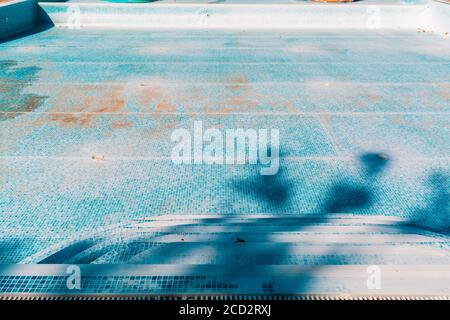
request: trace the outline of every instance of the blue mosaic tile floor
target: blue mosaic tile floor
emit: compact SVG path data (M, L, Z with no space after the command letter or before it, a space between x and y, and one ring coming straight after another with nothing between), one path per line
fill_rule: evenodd
M404 223L440 238L438 248L447 248L450 219L448 208L449 144L450 41L442 36L419 32L307 32L169 31L161 32L96 30L52 29L0 44L0 263L43 262L47 249L77 243L84 252L79 258L47 260L52 263L161 263L160 257L142 253L164 244L168 262L198 265L232 264L225 256L211 252L180 256L185 247L200 253L201 244L170 243L171 233L162 234L156 242L145 237L132 242L109 239L96 247L89 239L100 230L114 226L121 228L138 219L175 214L189 216L201 215L248 216L261 214L327 218L337 213L401 218ZM228 128L279 128L281 141L280 172L272 177L259 176L259 166L175 165L170 161L171 133L176 128L192 128L193 122L202 120L205 127ZM448 264L448 249L438 257L409 253L400 256L377 250L360 253L348 248L342 253L305 252L275 242L273 251L241 260L251 265L271 263L283 265L372 264ZM229 256L238 256L259 248L237 250L218 243L214 249ZM201 232L193 230L181 234L202 243ZM8 292L9 278L0 278L1 292ZM93 154L104 154L105 160L97 162L90 160ZM232 240L241 228L228 225ZM272 232L294 232L284 225ZM29 293L33 285L26 280L23 285ZM412 230L397 229L396 233L407 235ZM387 154L388 160L377 157L379 153Z

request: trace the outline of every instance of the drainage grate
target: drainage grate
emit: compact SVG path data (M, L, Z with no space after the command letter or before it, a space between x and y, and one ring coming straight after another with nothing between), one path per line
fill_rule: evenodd
M0 296L0 300L136 300L171 300L175 301L188 300L197 301L195 300L216 301L247 300L258 301L258 300L265 301L310 301L333 300L372 300L377 301L404 300L450 300L450 296L354 296L332 295L207 295L203 296L199 295L193 296L147 295L136 296L128 295L121 296L119 295L99 295L91 296L87 295L79 296L72 295L68 296L44 295L36 296L16 295L5 296Z

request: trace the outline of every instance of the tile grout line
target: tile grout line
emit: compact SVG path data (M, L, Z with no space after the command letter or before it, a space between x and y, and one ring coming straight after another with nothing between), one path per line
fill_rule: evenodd
M228 116L239 115L264 116L321 116L325 115L338 116L377 116L402 115L425 116L450 115L450 112L446 111L438 112L440 111L432 112L425 111L411 112L394 112L376 111L359 112L347 111L323 111L319 112L311 111L285 112L275 112L271 111L257 112L244 112L210 111L167 112L149 111L140 111L110 112L103 112L57 111L0 111L0 115L17 114L30 114L43 115L47 114L51 115L56 114L71 114L94 115L156 115L161 116L168 115L166 116L187 115L202 115L206 116L213 115L224 115Z
M342 156L343 154L339 145L335 140L331 133L331 131L329 127L329 124L325 122L325 119L323 119L323 115L319 114L316 115L316 116L320 125L322 128L327 138L331 144L335 152L338 156Z
M35 160L58 160L62 161L67 160L71 161L76 160L83 160L98 163L108 163L109 160L114 161L172 161L171 157L167 156L122 156L115 156L111 157L105 156L105 159L96 161L92 160L90 156L36 156L30 155L28 156L0 155L0 160L16 160L20 161ZM343 155L341 156L292 156L280 157L281 160L294 161L348 161L354 158L350 155L347 156ZM422 157L405 155L404 157L398 155L395 159L402 159L427 161L444 160L450 160L450 156L434 157ZM192 166L196 164L188 164Z
M335 81L331 82L332 79L325 79L322 81L315 81L311 82L299 81L285 81L281 82L277 81L263 81L243 83L235 81L224 82L222 81L213 82L211 81L207 82L201 81L194 82L184 81L159 81L156 85L161 86L220 86L238 84L241 86L303 86L322 85L325 83L330 83L342 86L346 86L350 87L355 86L392 86L396 87L409 86L433 86L443 86L447 87L450 86L450 82L446 81L436 82L379 82L373 81L361 82L355 81L351 82L339 81ZM95 85L98 86L111 86L123 84L132 85L138 85L143 87L155 85L155 81L147 82L145 78L139 81L91 82L77 82L73 81L65 82L61 82L41 81L33 85L36 86L77 86ZM16 85L22 82L14 81L0 81L1 84Z
M141 62L133 61L64 61L42 62L39 60L26 60L26 63L39 63L39 65L53 65L57 64L78 65L78 64L85 65L110 65L114 64L135 65L151 65L160 64L175 65L173 64L184 65L186 64L191 65L242 65L322 65L326 64L339 65L384 65L429 65L438 64L447 65L450 61L440 61L418 62L379 62L367 63L343 62L325 61L307 62L285 61L287 62L277 61L263 61L259 62L241 61L232 61L228 62L224 61L210 62L195 61L193 62L188 60L184 61L139 61Z

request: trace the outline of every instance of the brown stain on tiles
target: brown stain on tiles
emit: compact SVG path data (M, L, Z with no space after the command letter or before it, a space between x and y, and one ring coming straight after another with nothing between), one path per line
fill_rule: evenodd
M85 85L75 88L70 92L63 92L55 99L55 104L66 102L66 106L68 103L68 109L74 111L66 111L50 110L55 113L49 114L49 120L63 127L91 127L95 126L98 114L106 114L120 112L124 107L127 101L122 97L124 90L123 85L115 85L111 87L105 86L100 86ZM75 96L76 101L70 100Z
M247 78L247 77L239 75L241 76L230 77L226 82L225 89L226 97L215 105L218 108L211 109L208 105L206 108L205 113L208 114L216 112L226 114L233 112L256 112L258 104L257 101L263 97L256 92Z
M450 101L450 84L446 85L444 85L440 87L439 91L440 97L448 102Z
M262 94L257 92L251 84L247 77L241 75L230 78L224 88L228 91L228 97L217 104L220 110L211 110L207 109L205 113L216 112L227 114L234 112L254 112L254 113L267 111L267 109L262 108L258 109L258 102L264 101L267 106L273 107L273 111L282 111L290 113L297 113L298 111L294 104L289 100L282 96L273 93L269 94Z
M122 129L132 127L132 122L130 121L116 121L111 123L111 128L116 129Z
M157 85L152 85L148 88L145 88L139 96L137 101L143 110L154 112L151 115L154 126L144 131L144 138L155 139L162 136L166 136L170 137L170 131L177 127L177 116L171 113L177 112L177 108L173 103L171 95L167 92Z
M79 114L73 113L64 113L60 114L54 114L50 116L50 120L54 122L57 122L60 126L67 127L88 127L91 123L93 115L94 114L89 114L83 113Z
M169 101L163 98L157 103L155 110L157 115L174 112L176 111L176 109L173 104Z
M370 102L376 102L380 100L381 98L378 94L374 93L368 93L367 96Z
M243 76L237 76L229 79L228 84L227 86L226 84L227 89L234 91L242 90L249 81L248 81L247 77Z

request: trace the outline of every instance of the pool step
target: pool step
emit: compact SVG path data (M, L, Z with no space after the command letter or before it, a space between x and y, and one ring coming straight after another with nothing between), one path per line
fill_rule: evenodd
M86 27L137 28L204 28L249 29L253 28L309 29L406 29L427 28L429 23L429 15L428 8L425 3L408 4L404 3L375 5L356 3L344 5L340 4L295 3L289 4L188 4L166 3L127 4L102 2L62 3L40 2L41 11L40 22L47 22L51 20L57 26L73 28Z
M450 275L447 265L393 265L371 266L367 265L291 266L277 266L269 265L247 268L240 266L234 267L219 265L203 265L191 266L178 264L148 265L79 265L78 273L81 277L80 289L68 288L67 283L76 268L70 265L47 265L0 265L0 296L25 296L38 294L43 295L93 296L162 295L234 295L238 294L251 295L257 294L278 295L314 295L337 296L344 298L361 295L367 295L383 297L395 295L406 297L417 297L440 296L448 298L450 294L448 286ZM380 285L371 283L369 276L378 271L381 278Z
M263 294L366 294L372 291L367 286L368 273L374 264L382 273L383 288L373 293L386 294L449 294L448 288L450 256L448 237L405 226L400 218L373 216L341 215L322 216L318 215L302 216L269 215L217 216L173 215L140 219L99 232L91 236L62 243L28 259L24 263L41 263L31 268L21 266L4 269L0 268L0 280L15 279L14 275L22 275L22 282L27 282L27 286L0 288L0 292L12 294L42 293L53 294L152 294ZM82 290L77 292L70 292L65 286L66 270L71 264L80 267L82 278Z
M92 263L97 264L138 263L159 264L163 263L202 264L246 264L250 265L269 264L311 265L316 264L386 264L419 263L423 264L440 263L450 263L450 254L444 247L449 243L447 238L404 226L398 218L392 218L341 216L321 217L257 216L225 217L166 216L147 219L141 219L86 239L78 239L31 258L24 262L41 263Z

